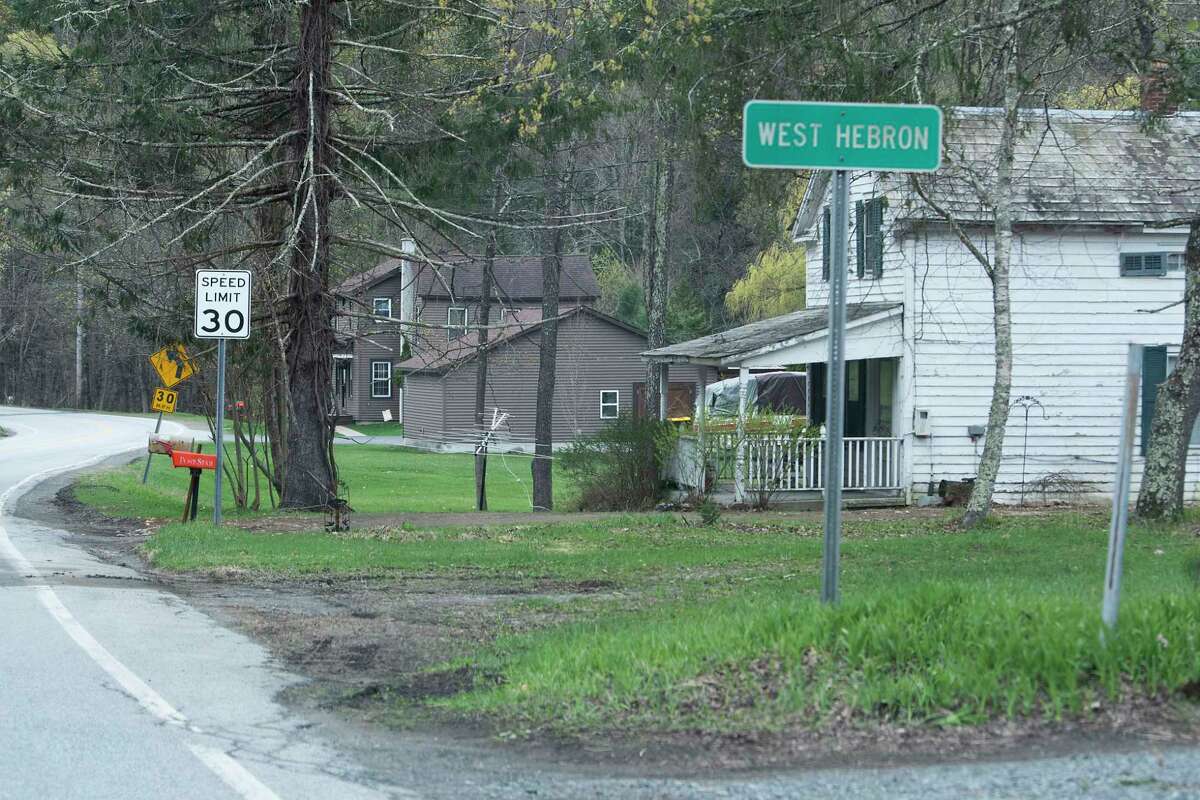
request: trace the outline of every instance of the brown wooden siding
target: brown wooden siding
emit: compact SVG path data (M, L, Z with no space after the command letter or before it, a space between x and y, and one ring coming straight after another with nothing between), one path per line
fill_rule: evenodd
M405 435L439 442L443 437L444 407L444 384L442 375L417 374L406 376L404 400L405 406Z
M566 442L578 435L595 433L608 421L600 419L600 391L618 390L621 413L632 413L634 384L645 380L646 367L639 354L646 348L645 337L586 314L580 314L564 320L559 329L559 347L554 416L554 437L556 442ZM540 332L534 332L495 350L489 362L488 418L492 407L499 407L509 413L509 426L513 440L527 443L533 441ZM473 360L446 375L444 432L452 438L470 434L474 428L475 364ZM690 366L674 366L670 372L671 382L700 381L700 369Z

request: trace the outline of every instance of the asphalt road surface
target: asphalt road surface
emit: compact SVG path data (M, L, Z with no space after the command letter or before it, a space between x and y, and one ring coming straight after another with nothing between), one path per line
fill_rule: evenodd
M12 516L15 498L49 476L143 447L153 420L129 417L45 412L0 407L0 424L17 435L0 440L0 800L210 799L341 798L617 798L621 800L843 798L1000 799L1033 798L1200 798L1200 752L1193 748L1081 754L1036 760L864 770L817 770L698 779L606 775L602 770L521 761L501 747L466 747L419 732L389 732L301 717L275 700L279 693L301 679L280 668L258 644L222 626L132 570L106 564L69 543L67 533Z

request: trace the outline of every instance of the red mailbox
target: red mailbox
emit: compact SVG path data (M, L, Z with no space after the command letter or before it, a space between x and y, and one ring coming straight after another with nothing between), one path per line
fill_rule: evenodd
M174 450L172 450L171 457L173 466L177 468L203 469L216 470L216 455Z

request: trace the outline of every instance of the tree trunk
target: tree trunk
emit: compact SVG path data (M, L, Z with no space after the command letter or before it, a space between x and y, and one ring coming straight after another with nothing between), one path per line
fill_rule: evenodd
M84 343L84 296L82 279L77 272L76 279L76 298L74 384L74 403L76 408L84 409L83 355Z
M288 330L287 365L289 397L286 460L281 507L318 509L329 506L337 494L331 453L332 429L330 412L333 350L332 309L328 287L330 240L330 208L333 192L329 94L332 30L334 23L333 0L308 0L301 8L297 74L293 84L292 102L295 133L289 149L296 164L294 180L299 188L292 222L296 229L284 316Z
M493 227L488 233L481 283L479 312L478 353L476 360L475 426L479 443L475 459L476 508L480 511L487 511L486 481L487 445L483 438L486 434L485 412L488 375L488 354L487 350L493 285L493 273L496 250L496 233Z
M551 156L547 164L545 211L546 229L543 236L543 299L535 421L535 455L531 465L533 488L533 506L535 511L553 510L552 454L554 394L555 390L562 239L560 212L562 197L562 180L557 173L559 160Z
M1137 516L1149 519L1173 518L1182 514L1186 462L1191 433L1200 409L1200 218L1191 221L1185 257L1184 331L1177 366L1159 387L1151 428L1143 476L1136 507Z
M983 523L990 512L997 476L1001 462L1011 394L1013 359L1009 281L1013 241L1013 201L1012 178L1016 140L1020 123L1019 110L1020 96L1017 29L1014 20L1018 7L1016 0L1006 0L1003 13L1008 22L1004 29L1007 45L1005 76L1004 117L992 203L994 215L994 254L989 275L992 284L995 364L992 397L983 451L976 479L962 523L966 529Z
M672 133L669 126L661 132L658 158L657 158L653 217L654 237L654 248L649 257L645 284L648 328L647 344L650 350L666 345L666 326L668 291L667 272L671 243L671 214L673 206L674 166L670 144ZM645 412L648 417L657 417L661 403L660 389L663 366L659 361L648 361L647 366L645 396Z

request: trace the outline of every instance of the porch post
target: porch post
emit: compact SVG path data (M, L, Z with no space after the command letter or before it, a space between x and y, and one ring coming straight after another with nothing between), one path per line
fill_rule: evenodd
M663 361L659 373L659 400L658 419L661 421L666 421L668 416L669 368L669 362Z
M697 477L696 483L697 493L701 496L705 495L707 490L707 474L706 429L705 384L704 371L707 367L701 367L701 380L697 384L697 402L694 410L698 452Z
M735 465L735 502L744 504L746 497L745 463L746 457L746 424L747 398L747 383L749 375L749 368L739 365L738 409L736 433L737 437L737 447Z

